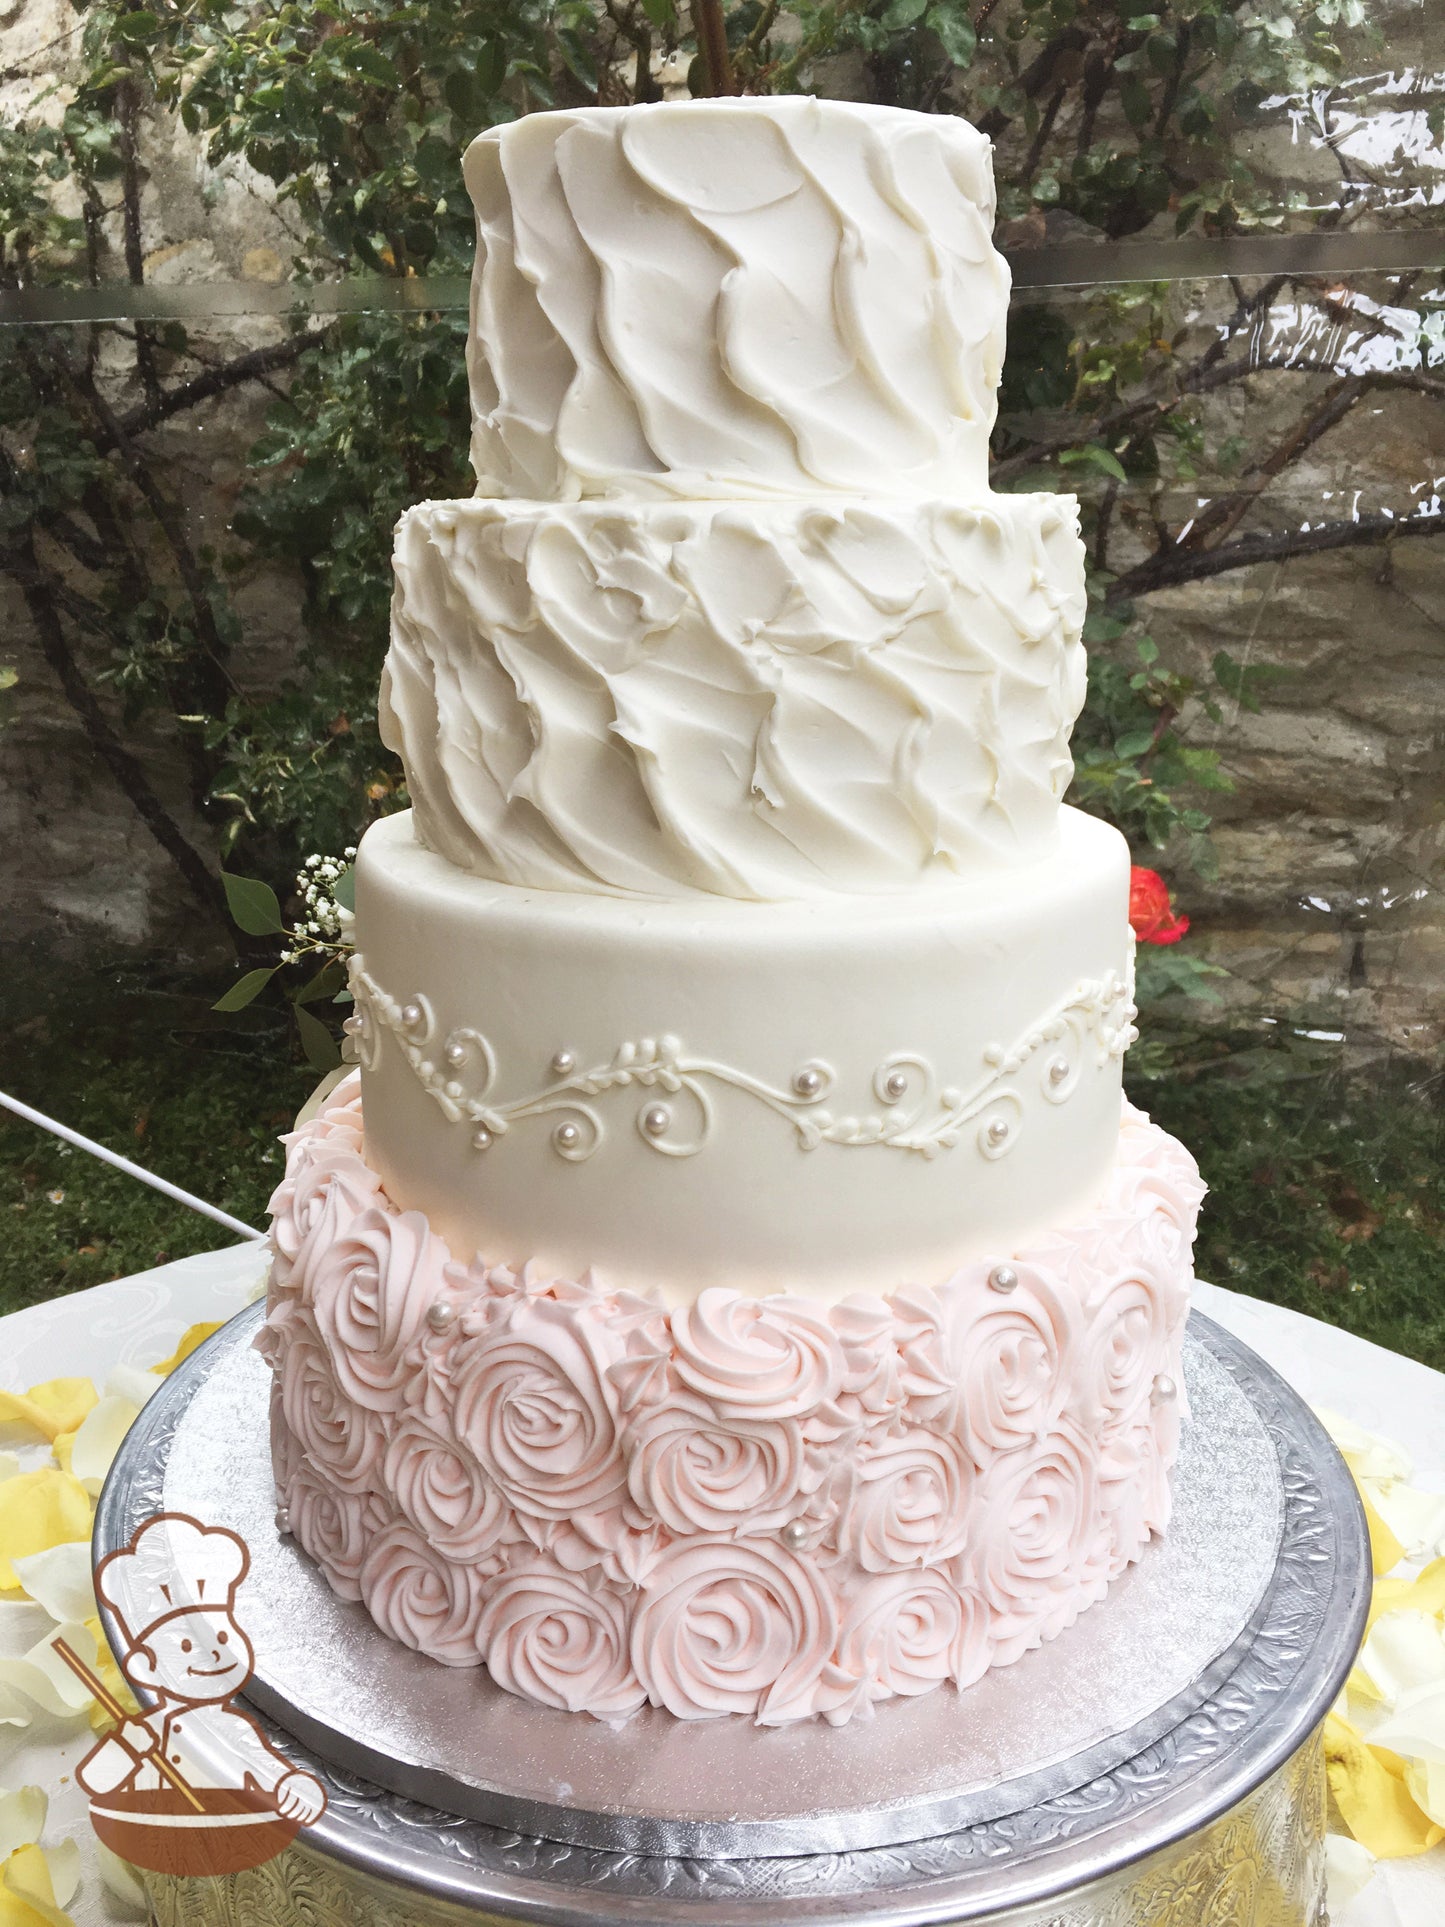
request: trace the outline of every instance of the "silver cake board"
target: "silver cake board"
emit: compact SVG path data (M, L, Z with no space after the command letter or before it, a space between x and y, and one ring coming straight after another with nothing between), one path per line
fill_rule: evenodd
M1363 1512L1344 1464L1306 1406L1256 1355L1196 1312L1184 1359L1189 1399L1170 1532L1065 1634L960 1694L949 1688L880 1706L871 1720L760 1729L741 1719L688 1723L650 1709L616 1726L531 1705L500 1691L483 1672L443 1668L385 1639L359 1606L338 1601L308 1558L276 1531L267 1426L269 1371L251 1347L262 1311L255 1306L233 1320L165 1382L129 1433L97 1508L96 1557L125 1543L148 1515L171 1509L241 1532L253 1555L238 1609L257 1654L248 1697L280 1744L327 1783L329 1811L297 1844L317 1880L381 1884L409 1896L397 1918L672 1919L686 1902L706 1900L709 1920L968 1920L1036 1918L1016 1911L1119 1878L1258 1800L1305 1754L1357 1651L1371 1591ZM1323 1873L1295 1869L1306 1887Z

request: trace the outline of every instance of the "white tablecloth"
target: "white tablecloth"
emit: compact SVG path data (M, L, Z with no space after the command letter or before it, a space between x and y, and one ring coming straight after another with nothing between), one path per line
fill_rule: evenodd
M192 1322L227 1318L254 1296L265 1269L264 1247L246 1244L176 1263L0 1318L0 1382L15 1391L58 1374L90 1375L100 1387L117 1361L146 1367L167 1355ZM1445 1490L1445 1376L1301 1315L1201 1283L1196 1300L1201 1309L1254 1348L1313 1404L1329 1407L1403 1445L1416 1461L1415 1483L1424 1490ZM78 1927L90 1927L126 1917L99 1886L83 1796L73 1780L73 1767L91 1743L87 1731L34 1734L9 1751L0 1785L40 1784L52 1795L45 1845L71 1834L81 1843L85 1877L71 1909ZM1335 1927L1445 1927L1445 1850L1444 1846L1417 1860L1381 1864L1364 1893L1335 1916Z

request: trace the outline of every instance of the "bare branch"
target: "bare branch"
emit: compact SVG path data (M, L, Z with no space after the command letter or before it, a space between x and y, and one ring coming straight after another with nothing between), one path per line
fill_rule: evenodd
M1258 532L1203 551L1175 545L1161 550L1116 579L1109 589L1107 601L1113 606L1142 595L1262 563L1358 547L1385 546L1397 540L1445 534L1445 513L1396 518L1380 513L1344 522L1327 523L1313 529Z

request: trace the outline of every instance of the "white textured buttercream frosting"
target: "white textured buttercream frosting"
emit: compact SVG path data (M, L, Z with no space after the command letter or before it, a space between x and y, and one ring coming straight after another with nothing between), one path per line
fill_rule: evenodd
M1009 273L990 240L994 201L989 142L962 120L850 103L796 98L704 102L535 114L480 135L465 156L478 233L469 352L474 420L472 454L482 494L547 499L646 494L699 498L744 495L970 496L983 490L1003 347Z
M554 506L477 501L426 504L407 513L396 532L394 621L380 707L383 738L403 756L420 840L456 865L503 881L552 889L773 899L832 892L905 890L1022 862L1055 846L1059 806L1072 772L1067 739L1085 694L1083 557L1073 497L993 496L971 505L819 502Z
M865 1714L877 1700L971 1680L1063 1629L1167 1522L1194 1223L1202 1188L1189 1154L1135 1111L1126 1111L1110 1180L1097 1208L1021 1247L964 1265L940 1285L819 1303L712 1289L674 1309L596 1278L462 1261L417 1213L395 1208L366 1164L359 1087L353 1078L289 1142L286 1176L273 1201L275 1259L262 1344L275 1369L276 1466L292 1530L343 1597L359 1599L390 1635L451 1666L485 1665L505 1689L549 1706L615 1718L649 1701L687 1719L740 1713L767 1724Z

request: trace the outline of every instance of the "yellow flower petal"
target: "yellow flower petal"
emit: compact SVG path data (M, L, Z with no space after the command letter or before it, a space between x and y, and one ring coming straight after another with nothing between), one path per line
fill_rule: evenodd
M1412 1761L1407 1768L1405 1779L1407 1788L1415 1802L1435 1824L1445 1828L1445 1765L1437 1761Z
M20 1847L38 1842L48 1813L48 1796L39 1786L29 1785L14 1791L0 1794L0 1863Z
M148 1369L161 1376L167 1375L195 1351L203 1342L220 1329L224 1321L203 1321L190 1326L182 1337L174 1352L168 1358Z
M1404 1548L1374 1506L1369 1491L1360 1485L1359 1489L1365 1513L1371 1549L1373 1572L1377 1577L1389 1573L1404 1556Z
M1432 1614L1445 1614L1445 1559L1440 1559L1427 1566L1417 1576L1381 1577L1374 1584L1370 1615L1371 1624L1385 1612L1406 1608Z
M125 1435L139 1413L139 1407L129 1399L108 1395L97 1403L74 1436L69 1470L93 1497L98 1497L106 1475Z
M1333 1713L1325 1721L1324 1742L1330 1791L1352 1836L1381 1859L1408 1857L1421 1854L1445 1839L1445 1827L1434 1823L1418 1806L1405 1783L1403 1764L1364 1742L1353 1727Z
M0 1424L19 1423L36 1432L47 1441L52 1441L58 1434L76 1429L96 1402L96 1390L90 1378L57 1378L34 1386L26 1393L0 1392Z
M91 1532L91 1504L83 1487L73 1476L44 1466L0 1483L0 1590L15 1590L21 1585L11 1561L68 1541L89 1540Z
M0 1869L0 1927L75 1927L71 1917L57 1905L54 1886L45 1854L38 1845L27 1845L12 1853Z
M119 1702L128 1715L139 1713L139 1704L128 1682L123 1675L105 1638L97 1615L86 1622L86 1631L90 1634L95 1650L93 1669L113 1699ZM98 1731L104 1730L113 1723L110 1714L96 1701L91 1709L91 1725Z

